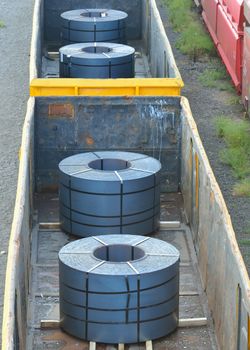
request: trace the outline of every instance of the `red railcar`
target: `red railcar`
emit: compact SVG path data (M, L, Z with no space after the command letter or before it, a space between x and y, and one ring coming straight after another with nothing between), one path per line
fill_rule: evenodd
M245 0L244 5L244 12L245 20L244 33L243 54L243 58L242 67L243 65L242 74L242 97L246 108L248 109L249 102L250 98L250 0Z
M225 64L235 86L238 92L241 92L242 88L242 73L243 51L244 21L245 23L244 10L244 0L201 0L201 4L203 9L202 15L215 44Z

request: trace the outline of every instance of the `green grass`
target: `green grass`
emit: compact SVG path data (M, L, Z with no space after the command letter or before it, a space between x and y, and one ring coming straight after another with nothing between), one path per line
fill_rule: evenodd
M192 15L191 11L192 5L192 0L165 0L163 1L169 10L169 18L174 30L180 32L184 30L186 25L192 20Z
M215 54L215 49L212 41L209 35L200 21L198 15L192 11L193 4L193 0L164 0L164 2L167 7L169 11L169 18L171 23L174 30L180 33L180 36L176 44L177 48L179 48L182 53L187 54L195 60L204 54Z
M239 241L240 245L246 246L250 246L250 240L244 239L240 239Z
M214 66L209 68L205 69L203 73L201 73L198 79L204 87L215 88L222 91L226 91L233 92L235 91L230 78L224 66L218 59L215 63L214 61Z
M221 116L216 118L216 127L219 137L223 137L230 148L243 148L245 152L249 155L250 153L250 124L248 121L242 120L237 121L233 120L228 117L224 116Z
M246 178L236 184L234 187L234 194L237 196L246 196L250 197L250 178ZM248 232L246 233L250 233L250 226L248 228Z
M233 95L228 97L228 104L231 105L235 105L240 104L240 97L237 95L233 94ZM242 104L242 111L244 111L243 106ZM234 91L235 93L235 90Z
M0 28L4 28L5 26L4 22L0 20Z
M219 137L225 139L226 147L220 154L222 162L228 165L232 168L234 174L240 181L237 182L233 190L235 195L240 196L250 196L250 125L249 121L243 120L236 121L229 118L225 116L220 116L215 119L215 123L217 131Z
M246 234L250 234L250 223L249 221L246 227L245 226L244 233Z

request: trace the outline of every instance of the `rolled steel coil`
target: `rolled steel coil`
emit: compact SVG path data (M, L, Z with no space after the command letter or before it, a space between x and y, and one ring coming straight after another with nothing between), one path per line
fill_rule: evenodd
M134 78L134 67L135 63L134 61L135 49L129 46L120 44L106 43L85 43L68 45L60 48L60 77L85 78Z
M128 16L125 12L109 9L78 9L76 10L68 11L61 14L62 22L62 41L64 45L68 44L88 42L101 42L126 43L126 20Z
M60 308L61 327L70 334L79 338L90 341L109 343L133 343L156 339L167 335L176 329L178 322L179 294L179 252L175 247L163 241L148 237L129 235L108 235L81 239L68 244L59 251Z
M160 201L160 173L161 165L159 161L146 155L136 153L112 151L105 151L101 152L85 153L75 155L67 158L59 163L60 184L59 185L60 219L62 229L69 233L82 237L107 234L137 234L144 235L149 234L157 230L159 225Z

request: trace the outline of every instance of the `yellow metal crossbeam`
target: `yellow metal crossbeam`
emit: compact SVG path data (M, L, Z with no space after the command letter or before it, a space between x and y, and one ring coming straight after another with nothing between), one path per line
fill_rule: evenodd
M33 96L180 96L182 87L184 86L183 81L179 78L145 78L111 79L89 79L57 78L45 79L40 78L31 80L30 89L30 95Z

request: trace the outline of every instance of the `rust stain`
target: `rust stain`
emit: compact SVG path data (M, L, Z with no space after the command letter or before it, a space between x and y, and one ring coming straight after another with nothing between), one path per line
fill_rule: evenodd
M57 184L55 185L51 185L45 186L39 191L42 193L49 193L47 192L53 193L57 193L58 191L58 186Z
M54 331L49 331L46 336L42 336L42 341L47 347L48 348L53 349L53 343L55 344L55 348L57 349L64 350L76 350L74 349L88 350L89 346L88 342L77 339L65 333L59 329ZM60 344L60 348L58 348L59 343Z
M215 196L213 191L211 191L210 194L210 203L213 204L215 199Z
M74 116L74 107L72 104L68 103L66 104L49 104L49 114L48 112L49 117L66 117L73 118Z
M92 146L94 144L94 140L91 136L87 136L86 139L86 144L90 146Z

